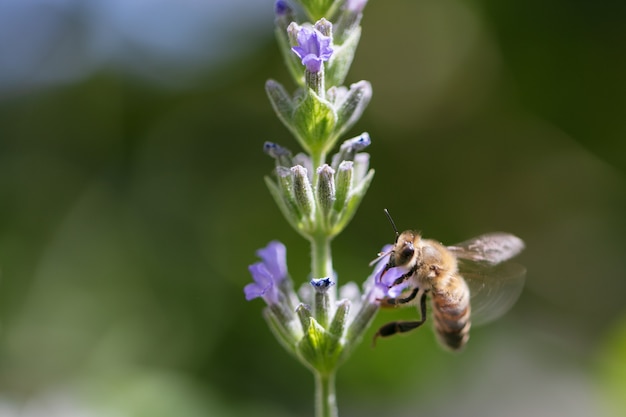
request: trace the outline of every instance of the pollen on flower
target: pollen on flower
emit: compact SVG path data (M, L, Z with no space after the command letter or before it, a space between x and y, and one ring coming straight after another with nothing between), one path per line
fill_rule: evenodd
M299 28L296 39L299 46L292 47L292 51L300 58L303 65L305 65L308 71L313 73L320 72L323 62L328 61L333 53L333 49L331 45L332 40L330 36L326 36L316 29L311 27L304 26Z

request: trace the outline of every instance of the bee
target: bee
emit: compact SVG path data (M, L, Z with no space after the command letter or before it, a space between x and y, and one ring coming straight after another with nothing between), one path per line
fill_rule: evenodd
M387 285L391 288L397 287L402 290L397 298L387 297L379 300L382 307L419 304L421 319L413 321L395 321L383 325L374 336L374 343L378 337L388 337L398 333L404 333L420 327L426 320L426 299L430 295L435 332L440 343L445 347L454 351L462 349L467 343L473 317L482 323L490 321L502 315L514 304L522 290L526 271L521 265L508 261L520 253L524 247L523 241L514 235L501 232L485 234L451 246L446 246L434 240L422 238L419 232L409 230L399 233L387 210L384 210L397 236L391 251L379 254L383 257L389 255L389 259L380 276L381 280L391 268L401 267L402 274Z

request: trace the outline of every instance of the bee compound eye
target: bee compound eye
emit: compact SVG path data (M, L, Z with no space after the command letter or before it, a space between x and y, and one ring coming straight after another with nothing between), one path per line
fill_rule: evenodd
M400 252L400 257L405 260L409 259L414 255L415 251L415 250L412 243L410 242L406 242L404 246L402 248Z

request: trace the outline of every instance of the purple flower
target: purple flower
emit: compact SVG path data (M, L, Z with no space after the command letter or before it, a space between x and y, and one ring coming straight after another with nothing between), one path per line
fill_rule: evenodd
M301 59L303 65L305 65L308 71L314 73L320 71L323 62L329 60L333 52L331 45L332 40L330 36L326 36L316 29L310 27L302 26L297 34L297 38L298 46L292 47L292 51Z
M410 283L409 281L393 286L394 281L407 272L407 267L394 267L385 271L385 267L389 261L392 247L391 245L386 245L381 252L383 255L378 259L371 277L373 278L373 285L368 295L368 302L374 302L385 297L394 298L400 296Z
M249 266L249 270L253 278L254 282L245 286L244 293L247 301L258 297L262 297L268 305L278 304L279 300L279 286L287 278L286 249L284 245L277 241L272 241L264 248L257 251L257 255L263 260Z

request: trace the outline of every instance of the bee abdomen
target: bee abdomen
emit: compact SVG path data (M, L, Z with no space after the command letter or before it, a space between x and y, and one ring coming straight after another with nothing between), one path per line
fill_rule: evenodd
M445 291L433 292L432 297L434 325L439 341L447 347L453 350L458 350L464 347L469 338L469 331L471 326L470 317L470 313L469 292L464 283L451 290L451 288L446 288Z
M435 313L434 316L435 330L441 343L453 350L458 350L464 347L469 338L469 332L471 325L469 318L469 305L468 305L465 313L456 318L444 318Z

